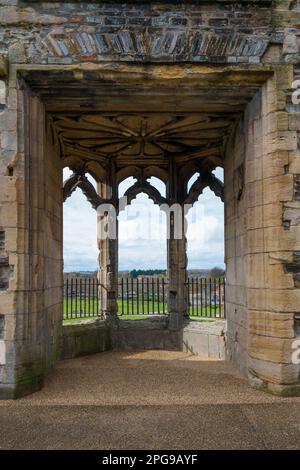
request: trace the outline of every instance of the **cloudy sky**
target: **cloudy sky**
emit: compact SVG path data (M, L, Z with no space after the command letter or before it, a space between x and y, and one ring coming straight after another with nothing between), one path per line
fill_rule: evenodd
M155 204L145 194L141 194L119 215L119 269L124 270L157 268L166 269L166 221L165 216ZM224 267L224 238L223 203L209 189L205 189L198 201L189 212L187 237L188 241L188 269L211 268L215 266ZM64 204L64 271L91 270L96 270L98 253L97 244L96 212L91 207L78 188ZM120 185L119 194L121 197L127 188L134 182L133 178L127 180ZM152 178L151 183L159 189L164 196L165 187L157 178ZM219 178L223 179L222 169L218 169L214 172ZM67 168L64 172L65 179L70 172Z

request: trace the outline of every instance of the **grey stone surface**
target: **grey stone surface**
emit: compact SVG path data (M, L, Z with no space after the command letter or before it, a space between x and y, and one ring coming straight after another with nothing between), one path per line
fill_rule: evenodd
M242 6L214 1L214 9L204 2L200 4L191 2L187 8L179 2L163 4L163 2L151 3L125 3L120 9L120 4L114 2L103 5L99 2L55 3L56 8L49 2L26 2L19 6L15 4L0 3L0 14L3 36L10 49L10 59L15 63L24 61L53 63L56 59L63 64L71 57L76 61L88 58L94 61L102 61L110 58L129 61L183 61L221 63L227 63L229 57L235 56L238 62L253 62L253 57L260 61L274 34L269 6L266 2L249 2L247 6ZM285 37L285 49L287 53L295 53L296 44L293 35ZM28 33L28 24L37 33L33 44ZM17 46L12 38L18 38L25 46L25 57L23 50Z
M168 329L168 325L167 318L159 317L145 320L120 320L117 325L118 326L112 328L112 343L113 349L120 350L150 349L171 350L179 350L180 344L180 339L181 335L180 331L172 331Z
M168 317L158 316L157 317L137 320L119 320L115 323L109 323L99 320L81 321L63 326L63 345L62 358L64 359L104 351L111 348L118 350L151 350L155 349L162 350L181 350L205 357L209 358L224 359L225 355L225 343L224 339L225 329L225 321L218 322L192 321L186 324L183 329L174 331L168 327Z
M222 320L218 320L216 321L208 322L202 321L191 321L183 328L182 343L182 350L188 352L205 357L219 359L225 359L225 345L226 325L226 321Z

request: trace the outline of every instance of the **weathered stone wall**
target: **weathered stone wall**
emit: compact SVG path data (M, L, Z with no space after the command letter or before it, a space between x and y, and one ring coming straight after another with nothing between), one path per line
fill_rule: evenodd
M93 62L109 60L146 62L151 61L188 61L206 63L259 63L264 60L264 55L270 46L284 45L285 60L295 61L295 57L299 57L299 46L296 25L300 15L299 3L286 0L274 1L272 7L269 1L243 2L186 2L182 4L169 2L120 3L114 2L48 2L12 1L0 0L0 24L2 28L0 35L0 46L8 53L10 63L71 64L78 62Z
M17 396L40 387L46 368L58 357L61 311L61 213L59 164L50 140L46 140L44 105L23 81L22 72L56 67L57 72L73 66L75 80L80 79L82 67L96 71L100 64L106 68L106 62L114 62L117 73L125 67L124 62L139 63L146 71L149 63L178 64L174 73L180 76L182 67L194 73L190 64L201 64L205 74L208 65L218 68L227 65L239 69L250 67L275 73L249 106L228 147L225 168L226 251L228 275L229 354L245 373L249 373L256 383L276 391L299 381L299 369L291 363L291 343L299 329L295 317L299 312L299 219L299 108L290 101L292 79L299 78L299 45L300 1L278 0L271 2L201 2L178 4L150 3L53 2L0 0L0 305L0 393L4 396ZM168 79L168 67L161 67L159 76Z
M1 250L3 254L3 263L9 267L5 281L0 292L1 328L1 389L3 396L9 397L23 394L40 387L47 369L56 361L60 354L60 335L62 324L62 186L61 164L59 159L46 135L45 113L43 105L37 97L29 96L27 89L17 91L15 81L11 80L5 90L3 108L1 112L1 186L3 197L1 204Z
M227 349L228 357L234 361L243 372L247 375L248 359L248 326L247 293L247 263L246 258L247 254L252 252L252 247L248 248L247 229L256 227L256 217L251 212L256 205L256 194L252 192L252 198L246 194L248 187L245 181L248 161L253 159L254 142L253 127L256 117L256 131L260 133L255 137L258 143L261 136L261 93L259 91L247 108L245 115L238 123L234 133L228 142L224 164L225 220L225 248L226 270L226 311L228 327L227 335L228 339ZM249 155L247 144L250 136L250 153ZM258 266L259 272L263 271L263 266ZM248 135L252 130L252 136ZM258 145L262 146L262 140ZM248 213L250 218L248 223Z
M20 270L22 260L17 260L17 253L19 244L18 235L24 226L24 215L22 223L21 215L24 211L24 199L19 196L22 189L22 184L18 179L18 175L13 172L8 165L15 159L17 146L16 139L17 118L16 101L8 91L6 84L2 80L0 88L0 134L1 138L0 143L1 154L0 163L0 265L0 330L0 382L3 386L0 391L0 396L9 394L13 391L15 380L15 348L14 344L16 328L16 296L15 292L18 288L18 279L21 275ZM6 68L3 60L2 67L2 75ZM9 100L11 104L9 111L7 104Z
M121 320L113 324L100 320L86 320L63 325L61 359L68 359L85 355L98 353L113 349L118 350L177 350L212 359L225 359L226 322L222 320L212 321L196 321L186 322L182 331L169 331L166 318L153 318L142 320Z
M225 162L226 254L227 278L228 354L250 377L254 385L265 387L275 392L288 393L289 386L299 381L299 366L292 363L292 343L297 335L297 314L300 302L300 293L297 282L298 263L296 258L299 247L299 204L296 200L295 182L299 171L295 163L298 155L297 118L289 104L289 91L293 77L293 68L277 69L273 78L266 83L248 106L227 148L227 156Z

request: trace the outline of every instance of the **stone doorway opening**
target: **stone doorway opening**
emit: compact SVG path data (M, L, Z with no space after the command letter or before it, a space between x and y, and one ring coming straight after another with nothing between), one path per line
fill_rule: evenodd
M289 70L235 66L213 67L193 65L107 65L24 67L14 77L23 114L19 132L25 151L25 186L19 190L25 201L24 231L17 233L25 248L16 255L24 267L24 276L19 276L15 293L19 309L18 326L22 333L6 366L13 374L16 385L14 395L20 395L40 387L45 373L60 358L62 327L62 201L79 186L93 206L108 203L118 208L118 184L131 175L138 181L126 192L130 201L142 191L157 202L168 205L193 203L206 186L225 202L225 231L227 336L226 341L227 356L256 385L277 392L291 393L298 381L299 367L291 362L290 354L296 325L294 314L296 298L292 274L286 269L288 258L280 255L283 251L292 253L294 245L293 235L288 236L289 224L284 218L283 203L293 198L293 177L286 163L287 153L295 149L295 135L289 128L287 113L281 108L280 95L290 87ZM186 242L184 233L178 239L173 235L171 222L170 237L168 241L169 311L167 330L180 343L187 305L186 284ZM100 277L102 287L102 312L109 325L113 323L116 311L117 239L106 239L100 243ZM147 181L149 177L157 177L166 183L166 197L162 198ZM68 166L74 173L62 188L62 170ZM216 167L224 168L224 184L212 174ZM196 171L201 175L187 192L187 182ZM97 182L97 191L87 180L86 173L90 173ZM282 289L289 289L289 302L282 301ZM111 334L108 326L105 334Z

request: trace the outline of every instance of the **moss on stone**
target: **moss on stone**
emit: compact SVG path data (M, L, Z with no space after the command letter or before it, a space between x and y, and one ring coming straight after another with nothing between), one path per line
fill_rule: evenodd
M268 382L260 382L262 383L252 381L251 379L250 383L252 387L258 390L262 391L271 395L283 397L295 397L300 396L300 383L288 385L281 385Z
M0 391L0 400L9 400L17 398L16 395L16 390L14 386L13 385L9 385L1 384Z
M84 322L63 326L63 336L62 359L103 352L112 348L111 332L110 327L107 323L97 320L89 322Z
M286 397L295 397L300 396L300 382L299 384L285 385L278 386L274 387L273 385L268 387L267 391L272 394L277 396Z

